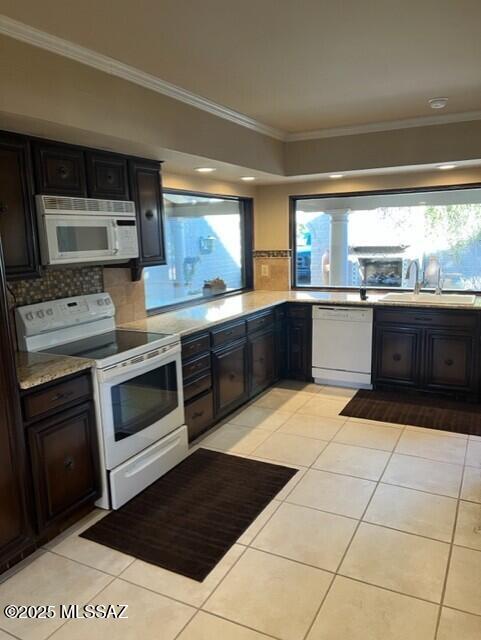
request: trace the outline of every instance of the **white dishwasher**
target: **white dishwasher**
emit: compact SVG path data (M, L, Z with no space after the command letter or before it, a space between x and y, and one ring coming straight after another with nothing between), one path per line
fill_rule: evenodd
M312 375L316 383L321 384L354 387L371 388L372 329L373 317L373 308L332 307L320 306L313 306Z

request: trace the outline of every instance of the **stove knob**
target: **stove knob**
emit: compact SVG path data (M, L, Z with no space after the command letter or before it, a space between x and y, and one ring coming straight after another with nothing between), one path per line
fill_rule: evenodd
M33 314L32 312L28 312L25 317L25 318L27 321L31 321L33 318Z
M48 308L46 312L46 313L48 316L52 316L53 314L53 310L52 308Z
M109 305L111 304L111 300L108 298L106 298L104 299L105 305Z
M104 300L102 299L98 299L97 301L97 305L102 306L104 304Z
M36 315L38 318L42 318L44 317L44 313L43 310L41 310L37 312Z

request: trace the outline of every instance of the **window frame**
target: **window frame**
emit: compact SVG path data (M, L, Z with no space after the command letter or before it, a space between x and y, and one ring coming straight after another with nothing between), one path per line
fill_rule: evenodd
M218 198L239 202L241 206L241 237L243 245L242 257L243 257L244 286L240 288L223 293L215 294L207 298L202 296L188 300L177 302L146 310L148 316L157 315L178 309L199 305L247 292L253 290L253 246L254 238L253 234L254 226L253 222L254 210L254 200L252 197L238 196L233 196L208 192L202 192L189 190L169 188L162 189L162 198L167 194L173 194L190 196L195 197ZM164 206L163 221L164 226L167 217Z
M473 189L481 189L481 183L476 182L452 185L373 190L337 192L332 192L317 194L289 195L289 238L291 254L291 290L303 291L353 292L360 288L352 286L341 286L297 285L297 276L296 215L296 208L297 202L304 200L384 195L409 194L445 191L457 191ZM401 291L399 287L366 287L367 291L374 294L378 294ZM454 289L442 289L445 293L481 294L481 289L469 289L464 290ZM407 292L414 290L411 288L402 288ZM429 291L433 290L423 288L422 291Z

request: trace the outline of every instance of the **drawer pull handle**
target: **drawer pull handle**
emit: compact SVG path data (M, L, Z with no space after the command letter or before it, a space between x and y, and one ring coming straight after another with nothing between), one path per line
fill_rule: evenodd
M52 401L56 402L61 400L65 400L69 398L74 395L74 391L69 391L67 392L59 393L55 394L52 398Z
M75 462L73 457L69 456L65 458L64 463L64 468L68 471L70 472L74 470L75 466Z
M418 317L418 320L421 321L428 322L432 322L432 317Z
M445 361L445 364L448 366L452 366L454 363L453 359L449 358L448 357Z
M401 361L402 357L401 354L397 353L396 352L393 356L393 360L397 362Z
M231 331L226 331L225 334L227 336L229 336L233 334L233 330L229 330Z
M197 411L192 415L192 419L196 419L202 417L204 415L204 411Z

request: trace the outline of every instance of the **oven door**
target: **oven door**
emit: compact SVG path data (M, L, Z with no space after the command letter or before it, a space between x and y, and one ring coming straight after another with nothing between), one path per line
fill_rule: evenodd
M119 251L115 220L107 217L98 216L54 215L45 215L44 220L46 240L48 251L48 264L63 264L79 262L89 262L116 258Z
M137 363L124 366L120 364L113 368L97 372L101 425L104 442L106 468L110 470L158 441L165 436L184 424L183 389L180 344L169 351Z

